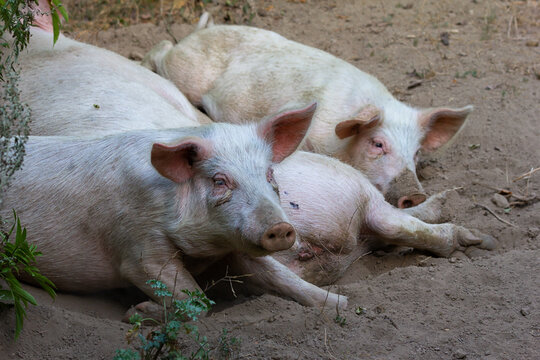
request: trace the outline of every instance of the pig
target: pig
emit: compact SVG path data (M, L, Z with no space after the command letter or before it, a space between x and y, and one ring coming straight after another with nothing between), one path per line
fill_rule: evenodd
M426 196L416 174L416 164L419 152L433 152L448 143L463 127L473 107L416 109L395 99L380 81L350 64L323 51L287 39L273 32L246 26L217 25L204 28L204 22L198 29L175 45L168 41L161 42L146 55L143 64L174 83L194 105L198 106L215 121L233 123L241 119L256 119L285 107L315 99L319 105L313 121L314 123L302 149L331 156L346 162L362 172L384 194L389 202L401 208L412 207L424 201Z
M31 128L31 134L40 135L91 135L96 136L118 133L128 130L174 128L208 123L209 119L194 107L178 89L169 81L130 60L111 51L76 41L61 34L53 47L52 23L48 1L40 0L38 9L34 9L35 15L28 48L20 53L19 60L20 77L19 86L21 101L29 105L34 119Z
M238 265L254 274L254 278L271 288L306 305L339 304L346 307L346 298L326 291L304 281L268 255L295 245L296 233L279 204L278 195L267 179L268 169L294 152L307 132L315 108L313 104L305 109L287 111L270 118L258 125L215 124L167 130L139 130L101 137L30 137L26 147L27 153L22 170L16 173L13 184L4 195L1 216L6 217L14 207L29 233L28 238L44 255L38 258L37 267L62 291L85 292L134 285L156 301L155 293L146 282L150 279L160 279L179 299L184 296L180 289L200 289L183 264L183 256L197 259L200 265L231 253L237 254ZM286 288L283 283L295 285Z
M389 244L410 247L430 252L438 256L448 257L457 251L462 251L470 247L492 250L496 247L496 241L492 236L449 223L439 224L427 224L419 219L431 222L438 221L441 203L446 197L445 192L433 196L418 206L399 210L386 202L381 192L360 172L334 158L313 153L298 152L273 168L274 182L279 185L280 201L288 217L298 233L300 240L299 246L293 249L277 253L272 256L306 281L320 286L330 284L338 280L352 262L368 252L371 245Z

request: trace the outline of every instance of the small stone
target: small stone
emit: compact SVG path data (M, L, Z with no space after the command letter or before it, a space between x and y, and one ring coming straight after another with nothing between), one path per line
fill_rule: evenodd
M497 193L495 194L494 194L491 200L495 205L501 208L508 208L509 206L508 200L502 195Z
M531 47L538 47L539 45L539 41L538 41L531 40L526 42L526 46Z
M442 34L441 32L440 38L443 45L448 46L449 46L449 40L450 34L447 32L443 32Z
M455 263L457 259L454 257L452 257L448 259L449 263Z
M460 349L458 349L453 355L454 358L457 359L465 359L467 357L467 353Z
M525 307L521 309L520 312L522 316L528 316L530 313L530 311L528 307Z

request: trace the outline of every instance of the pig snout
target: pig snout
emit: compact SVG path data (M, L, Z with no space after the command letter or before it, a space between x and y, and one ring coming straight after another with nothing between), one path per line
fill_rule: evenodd
M416 206L425 201L427 197L423 190L421 185L415 173L406 167L403 171L390 182L388 190L385 194L386 201L399 208L408 208Z
M292 247L295 242L296 238L296 233L292 225L286 222L281 222L271 226L262 236L260 243L263 248L269 251L279 251L288 249Z
M415 194L404 196L400 198L399 199L397 203L397 207L401 209L410 208L418 205L422 203L426 200L427 196L425 194L421 193L416 193L418 194Z

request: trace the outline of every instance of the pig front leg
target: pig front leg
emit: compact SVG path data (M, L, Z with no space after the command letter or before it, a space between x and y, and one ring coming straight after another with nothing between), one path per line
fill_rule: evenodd
M449 257L455 250L462 250L466 247L471 246L476 246L483 249L491 250L495 248L496 242L494 238L489 235L480 232L476 230L470 230L463 227L448 223L434 225L425 223L418 219L409 215L385 202L381 201L371 201L366 218L366 224L370 230L374 231L378 235L382 237L389 243L395 245L412 247L417 249L426 250L443 257Z
M172 253L170 257L160 256L156 258L151 255L146 257L142 257L136 261L123 261L121 268L121 273L126 278L134 285L147 294L153 301L145 301L128 310L123 319L124 321L128 321L130 316L137 312L145 318L150 318L158 320L163 318L163 299L155 295L155 290L146 281L155 279L160 281L167 286L168 290L173 293L174 299L181 299L187 296L180 290L187 289L191 291L196 289L202 291L190 273L185 268L181 260L176 257L176 253Z
M285 266L270 256L260 257L253 257L243 254L236 254L231 257L231 267L234 272L238 274L250 274L249 281L261 288L293 299L299 303L306 306L320 307L325 306L332 308L336 306L340 308L346 308L347 304L347 297L327 291L305 281Z

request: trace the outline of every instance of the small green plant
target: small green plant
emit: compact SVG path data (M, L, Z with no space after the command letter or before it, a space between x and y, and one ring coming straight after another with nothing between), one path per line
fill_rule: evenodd
M468 75L470 75L474 78L478 78L479 77L476 69L472 69L474 70L470 70L463 72L465 73L459 74L461 73L457 72L456 71L455 78L467 78Z
M0 283L0 303L6 303L14 306L16 319L15 338L18 338L23 326L23 322L28 304L37 305L36 301L32 295L23 289L16 276L21 272L25 272L36 282L53 298L55 297L54 284L44 276L40 272L34 264L37 257L41 255L41 252L37 251L36 246L28 243L26 239L26 229L21 227L20 221L14 211L14 223L8 233L2 232L0 242L0 279L4 281L8 288L4 289ZM9 239L15 230L15 241L10 243Z
M222 359L228 359L234 356L241 344L241 339L234 337L229 337L228 329L223 329L222 333L219 339L218 346L218 350L219 354Z
M342 327L346 325L346 319L345 317L338 314L337 314L335 318L334 317L334 322L336 323Z
M127 333L128 344L134 343L135 349L121 349L116 351L114 360L180 359L178 360L196 359L209 360L211 347L206 336L201 335L195 323L203 312L209 311L214 303L198 290L193 291L181 290L188 297L182 300L175 299L165 284L157 280L150 280L147 282L154 290L155 295L161 299L164 310L164 322L160 324L156 319L143 319L141 315L136 313L129 320L133 326ZM218 348L220 356L229 357L240 342L237 338L228 338L228 333L225 329L219 340ZM191 340L195 350L186 355L184 350L186 346L178 340L180 336ZM157 325L144 335L142 329L143 322L153 322Z

